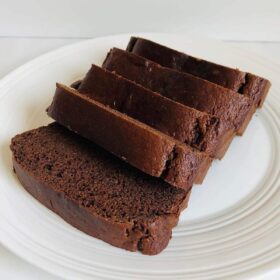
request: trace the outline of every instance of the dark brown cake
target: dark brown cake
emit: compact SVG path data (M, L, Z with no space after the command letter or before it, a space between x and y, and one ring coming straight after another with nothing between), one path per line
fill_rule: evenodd
M233 124L238 134L242 134L245 129L255 110L249 98L244 96L239 95L230 90L192 75L176 71L169 68L163 67L158 64L137 55L115 48L111 50L103 64L103 67L111 71L114 71L121 75L165 96L176 101L188 106L207 113L215 115L220 118L223 122Z
M186 206L189 194L182 190L171 187L162 181L144 174L93 144L62 127L57 124L53 124L43 127L18 135L12 139L11 149L13 153L13 162L15 171L21 183L28 192L48 208L56 213L73 226L88 234L118 247L133 251L139 250L144 254L152 255L161 252L167 245L171 236L171 230L177 224L180 211Z
M77 89L78 89L82 81L83 80L78 80L74 82L71 84L71 86L72 88Z
M194 182L201 183L211 163L211 159L207 155L179 142L172 138L142 123L104 105L80 93L76 90L72 88L58 84L56 92L52 103L48 110L48 115L62 125L92 141L146 173L156 177L160 177L175 187L182 188L186 190L190 189Z
M207 153L213 157L222 158L234 135L234 130L232 126L224 122L220 122L218 118L183 105L145 88L120 76L92 64L92 67L78 87L78 91L101 103L128 115L151 126L168 135L199 150Z
M194 75L222 86L249 97L252 101L255 107L261 107L269 90L271 83L266 79L250 73L243 72L239 70L220 65L198 58L193 57L184 53L171 49L146 39L141 38L131 37L131 38L126 50L138 55L139 55L156 62L163 66Z

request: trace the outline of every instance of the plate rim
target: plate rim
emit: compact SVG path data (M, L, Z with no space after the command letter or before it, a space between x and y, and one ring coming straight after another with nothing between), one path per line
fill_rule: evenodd
M82 45L88 43L86 42L97 40L101 40L107 38L112 38L116 37L117 38L121 36L130 36L134 35L139 36L145 36L149 35L151 36L158 35L162 35L169 36L171 35L175 37L177 36L181 36L185 37L188 34L180 34L171 33L173 34L165 33L154 33L151 32L147 33L137 33L133 34L129 33L117 34L106 36L97 37L92 39L87 40L83 40L78 42L63 46L41 55L27 62L9 73L3 77L0 81L0 89L4 89L5 87L9 85L10 80L15 76L21 73L26 71L24 76L28 74L27 70L35 64L39 64L45 60L53 56L57 56L57 55L65 50L69 51L72 49L78 48ZM4 90L0 92L0 102L5 95L5 91ZM211 41L222 43L221 41L217 40L210 39ZM273 65L277 65L279 67L275 62L269 62ZM2 242L4 246L9 248L4 242ZM0 241L2 241L1 234L0 232ZM18 255L15 250L11 250L16 254ZM207 37L202 40L209 40ZM43 267L38 264L37 263L36 266ZM243 54L247 52L242 50ZM232 48L236 48L237 47L229 46ZM258 54L257 57L262 58ZM268 62L270 60L264 59ZM201 39L203 37L197 37ZM190 36L194 37L193 34ZM33 261L29 263L34 263ZM59 275L55 273L54 275Z

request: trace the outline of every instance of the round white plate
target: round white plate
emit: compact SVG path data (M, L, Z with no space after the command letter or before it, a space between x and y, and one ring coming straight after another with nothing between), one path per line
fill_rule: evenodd
M48 271L68 279L226 279L256 276L278 267L280 263L280 226L279 215L280 209L279 176L280 162L279 128L280 122L280 67L243 51L229 46L223 43L179 35L157 34L145 34L144 36L177 49L227 65L239 68L268 77L274 83L263 108L257 112L243 137L236 137L224 159L214 162L203 185L194 187L189 206L182 215L179 224L174 230L173 238L165 251L156 256L150 257L116 248L76 230L31 197L21 186L12 171L11 156L9 149L10 139L16 134L52 121L46 115L45 110L52 98L56 81L68 84L83 76L92 63L100 64L110 48L114 46L125 48L130 36L126 35L113 36L85 41L56 50L30 62L16 70L0 82L0 176L1 180L0 199L0 240L8 247L23 258Z

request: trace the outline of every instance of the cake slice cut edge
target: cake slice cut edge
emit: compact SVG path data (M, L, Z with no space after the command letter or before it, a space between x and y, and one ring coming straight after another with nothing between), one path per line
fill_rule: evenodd
M75 83L74 87L82 94L144 123L178 140L179 141L206 153L212 157L221 159L235 134L233 125L222 121L218 118L205 112L201 112L177 102L147 88L115 73L99 67L93 64L83 80ZM130 67L124 60L123 63L119 63L121 68ZM118 50L112 49L115 50L118 54ZM140 75L145 73L139 73Z
M186 207L190 193L170 186L160 180L147 175L130 166L96 145L69 131L56 123L29 131L16 136L12 139L11 148L13 155L13 165L15 173L23 186L31 195L74 227L92 236L102 240L114 246L131 251L138 251L148 255L154 255L160 253L167 245L171 237L173 227L177 224L180 212Z
M184 72L179 72L178 70L165 67L146 58L117 48L111 49L103 63L103 67L139 84L166 97L184 105L205 113L218 117L225 126L233 125L236 133L242 135L256 109L250 98L211 82Z
M219 64L204 60L170 48L144 38L136 37L131 37L126 49L128 51L156 62L164 66L199 77L234 91L242 95L249 97L252 102L255 109L262 107L265 99L271 86L271 82L269 80L251 73L245 72Z
M156 130L149 126L104 105L80 93L76 90L57 83L57 88L51 105L47 110L49 116L62 125L88 139L96 143L105 149L144 172L155 177L160 177L175 187L181 188L187 190L191 188L194 182L200 183L206 175L207 171L211 164L212 159L204 153L198 151Z

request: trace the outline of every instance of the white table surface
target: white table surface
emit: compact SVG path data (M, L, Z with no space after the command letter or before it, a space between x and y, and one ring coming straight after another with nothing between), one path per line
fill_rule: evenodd
M280 64L280 0L216 0L208 1L198 0L194 1L188 0L120 0L116 1L104 0L50 0L46 1L40 0L0 0L0 79L15 68L35 57L48 51L83 39L117 33L140 32L175 32L179 33L190 32L205 34L210 37L226 40L235 45L256 53ZM35 267L16 256L0 244L0 279L21 280L62 280ZM280 279L280 272L267 274L258 279L267 280Z

